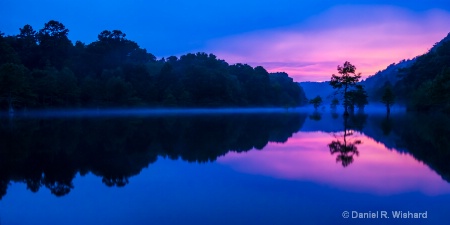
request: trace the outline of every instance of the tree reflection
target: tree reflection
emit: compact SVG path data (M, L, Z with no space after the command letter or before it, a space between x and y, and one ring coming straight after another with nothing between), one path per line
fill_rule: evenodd
M389 132L390 136L399 138L395 140L395 146L393 147L404 149L410 153L413 157L427 165L439 174L442 178L448 182L450 182L450 142L448 137L450 137L450 118L448 114L436 113L428 113L424 114L420 113L409 113L405 115L400 115L392 114L383 121L381 121L383 132Z
M391 133L392 129L392 122L389 116L389 115L388 113L381 123L381 128L383 132L384 135L387 136Z
M320 121L322 118L322 114L316 111L314 113L309 116L309 119L316 121Z
M348 129L349 125L348 122L349 116L344 116L344 129L343 134L339 136L335 135L336 140L334 140L330 143L328 145L331 155L337 154L336 161L341 163L343 167L349 166L354 160L354 156L359 156L359 152L356 145L362 144L361 140L349 140L353 134L353 130ZM357 123L357 127L362 129L361 123ZM360 117L352 120L356 121L361 121ZM342 138L342 140L339 139Z
M331 114L333 119L338 119L339 118L339 114L335 111L334 112L333 110Z
M213 115L169 117L125 118L81 118L63 119L27 118L15 117L10 121L0 118L0 196L5 195L10 181L25 183L29 191L38 192L42 186L47 188L56 196L65 196L74 188L73 180L77 174L83 175L91 173L101 178L105 185L111 187L123 187L129 183L129 178L138 174L150 164L156 162L159 156L175 159L182 159L189 162L211 162L231 151L238 152L248 151L252 149L262 149L270 142L286 142L293 134L299 130L306 119L306 115L296 114L245 114L241 115Z
M343 140L337 140L333 141L329 144L328 145L331 154L333 155L337 153L336 162L341 162L343 167L346 167L351 164L354 160L354 155L358 156L359 152L356 146L357 145L363 143L359 140L348 141L346 137L352 135L352 131L346 131L348 130L344 131Z
M71 181L67 183L63 182L56 181L54 182L53 182L45 184L45 185L51 192L53 194L59 197L68 194L74 186L73 185Z
M7 180L0 180L0 201L6 194L9 183L9 181Z
M36 179L28 178L30 179L26 179L25 182L27 186L27 189L33 192L34 193L38 192L41 186L41 179Z
M367 121L368 115L366 114L362 111L358 111L358 113L350 115L345 118L344 119L344 126L346 129L350 129L362 132L365 126Z
M119 187L123 187L127 184L129 183L129 182L127 177L119 177L111 178L113 177L106 178L108 177L103 177L102 182L109 187L113 187L114 186Z

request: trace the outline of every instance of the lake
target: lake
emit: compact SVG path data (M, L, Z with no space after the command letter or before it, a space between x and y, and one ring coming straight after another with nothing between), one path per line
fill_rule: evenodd
M282 224L450 224L450 118L440 114L426 115L395 111L387 118L382 110L355 114L345 118L339 113L326 111L310 112L306 110L280 109L267 110L255 109L239 110L225 109L212 111L204 110L99 110L43 112L0 116L0 224Z

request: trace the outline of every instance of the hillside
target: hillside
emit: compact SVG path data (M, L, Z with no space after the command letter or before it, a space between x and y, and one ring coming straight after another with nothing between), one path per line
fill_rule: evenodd
M415 62L409 67L405 69L401 79L394 87L395 94L397 95L399 101L405 102L407 105L409 110L420 111L441 111L450 112L450 34L432 47L429 52L416 58Z
M450 32L445 38L433 45L427 53L412 59L404 60L390 65L385 69L376 73L375 75L369 77L361 83L368 92L369 101L374 102L379 102L384 90L385 85L388 83L393 86L396 98L396 102L402 104L406 104L409 110L420 111L426 111L433 110L450 112L450 79Z
M305 93L306 97L306 98L311 99L319 95L323 100L325 103L330 102L333 98L334 94L336 90L332 88L329 84L329 82L300 82L299 84L303 89Z
M388 81L391 85L395 85L400 79L405 69L410 67L414 63L416 59L414 57L413 59L403 60L397 63L393 63L387 67L383 70L379 71L374 75L368 77L368 78L361 82L361 85L363 85L368 93L369 101L379 102L383 92L383 88Z

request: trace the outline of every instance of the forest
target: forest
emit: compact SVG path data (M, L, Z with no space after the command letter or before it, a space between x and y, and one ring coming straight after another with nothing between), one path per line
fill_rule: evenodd
M231 65L212 54L200 53L183 55L179 57L174 56L158 59L135 42L127 39L126 34L119 30L105 30L100 33L97 40L89 44L77 40L74 44L68 37L69 31L61 22L50 20L39 30L35 30L28 24L19 29L20 33L16 35L6 36L0 32L0 109L7 110L53 108L76 108L83 107L94 108L117 107L287 107L301 106L308 103L303 90L285 73L269 73L261 66L253 67L246 64L237 64Z
M431 48L429 52L416 58L416 61L409 67L402 70L403 74L400 81L393 87L400 100L404 100L407 104L409 109L420 111L442 111L450 113L450 34L448 36Z
M366 86L368 90L369 100L374 101L382 101L383 94L386 90L391 88L396 104L400 104L405 105L409 111L422 111L426 112L433 111L438 111L450 113L450 33L444 39L432 46L428 52L409 60L403 60L396 64L391 64L384 70L365 80L362 85Z

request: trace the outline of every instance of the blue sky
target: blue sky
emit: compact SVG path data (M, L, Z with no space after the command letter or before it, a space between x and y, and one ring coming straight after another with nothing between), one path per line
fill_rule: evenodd
M347 57L356 62L356 66L362 69L363 74L367 75L407 56L411 57L424 52L434 43L443 38L450 30L443 22L450 18L450 2L441 0L433 1L316 1L309 0L303 1L280 0L274 1L242 1L237 0L219 1L207 1L203 0L187 1L178 0L166 1L162 0L158 1L131 0L123 1L103 1L71 0L61 1L3 0L0 9L0 31L8 35L17 34L23 25L30 24L37 30L41 29L46 22L52 19L60 21L70 30L69 35L70 39L89 43L96 40L98 34L104 30L119 29L126 33L128 39L135 41L142 47L159 57L202 51L215 54L231 63L244 62L253 66L262 65L270 71L283 70L300 80L312 79L321 80L325 79L325 74L333 73L346 55L356 55L351 51L341 57L331 56L318 59L316 54L325 55L322 51L314 51L319 48L309 43L316 39L325 42L339 39L334 36L338 28L344 33L354 33L355 43L374 35L358 36L358 31L368 34L372 32L381 33L375 26L379 21L385 24L402 24L409 29L398 35L421 47L414 51L400 53L393 57L387 57L386 61L370 64L370 59L358 61L360 58ZM383 31L386 35L378 37L372 46L379 47L381 37L386 43L390 42L389 30L398 30L398 26L386 27ZM367 49L360 46L351 46L356 51L367 53ZM351 32L341 30L352 27ZM336 47L332 52L343 51ZM280 50L279 45L287 45ZM302 51L301 56L294 54ZM341 42L349 39L341 38ZM285 48L293 50L288 52ZM407 49L408 45L401 48ZM338 40L336 46L340 45Z

